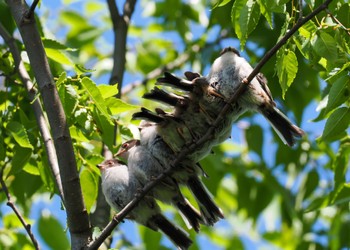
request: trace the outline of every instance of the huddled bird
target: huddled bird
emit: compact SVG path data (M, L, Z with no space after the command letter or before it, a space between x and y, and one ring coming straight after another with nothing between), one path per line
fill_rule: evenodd
M148 148L140 144L139 140L134 139L123 143L117 155L118 156L127 161L129 172L134 174L141 182L144 185L162 173L165 169L160 161L154 157L153 157ZM173 177L169 176L151 190L151 195L158 200L165 203L174 205L178 210L184 217L185 222L197 232L199 232L200 224L204 224L204 221L201 215L182 194L177 182Z
M259 112L269 121L273 128L285 144L289 146L294 146L296 138L300 138L304 135L304 131L295 125L277 108L267 84L266 78L260 73L249 83L247 91L237 100L237 113L233 115L235 120L244 112L250 110ZM253 70L252 66L243 58L237 50L231 47L227 47L221 52L221 56L216 59L212 65L209 73L207 79L214 88L227 99L231 97L245 78L248 77Z
M101 181L102 190L107 201L114 210L119 211L125 207L135 196L143 186L138 178L135 174L130 172L127 165L117 159L108 159L98 165L101 172L101 176L102 182ZM189 238L187 233L179 227L167 219L161 212L160 208L153 197L149 196L145 196L139 203L129 214L127 218L145 226L155 231L161 230L179 249L188 249L193 241ZM140 168L138 176L144 174Z
M184 231L166 219L162 214L156 200L173 205L195 231L199 231L200 224L213 225L225 215L215 202L212 196L205 186L201 178L208 176L198 162L211 152L211 148L230 137L232 125L245 111L253 111L261 113L268 121L285 144L292 147L298 138L304 136L304 131L293 123L277 108L267 84L267 79L260 73L250 82L245 92L234 102L229 104L229 108L218 124L214 128L213 125L222 109L228 104L228 100L234 95L241 84L245 84L246 79L253 70L252 66L244 59L236 49L229 47L223 50L220 55L213 63L207 76L203 76L198 73L188 71L184 74L186 78L181 78L167 72L157 80L158 87L154 87L150 92L145 94L144 98L168 105L172 110L166 111L158 107L154 111L144 108L133 114L133 119L139 119L140 140L133 139L123 144L117 155L125 160L127 165L116 159L107 160L99 165L102 175L102 185L103 191L109 204L118 211L124 207L134 196L137 190L171 167L171 174L161 182L156 185L152 190L129 215L129 218L154 230L160 230L165 234L181 249L187 249L192 243ZM198 145L190 152L175 166L172 166L181 152L206 135L207 130L213 127L213 132L202 145ZM199 211L191 205L181 192L179 185L184 185L191 191L198 205Z

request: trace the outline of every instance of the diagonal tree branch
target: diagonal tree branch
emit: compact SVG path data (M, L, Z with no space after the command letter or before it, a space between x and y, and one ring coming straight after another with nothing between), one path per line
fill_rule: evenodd
M19 74L21 80L28 92L29 101L33 103L33 109L35 116L41 135L43 139L45 148L48 156L48 161L51 172L53 176L60 195L64 204L64 197L61 179L58 164L56 153L51 135L49 131L48 125L44 115L40 101L36 99L37 91L33 84L21 58L19 49L18 48L13 37L12 38L3 25L0 22L0 35L8 45L12 54L15 63L15 67Z
M38 83L39 89L48 118L51 129L59 165L62 183L65 201L65 206L67 213L68 227L70 232L72 249L81 249L89 240L91 236L91 230L88 215L84 204L76 162L71 138L68 127L66 117L53 78L37 26L33 17L29 19L25 18L25 15L28 11L28 7L23 0L6 0L19 30L25 46L35 78Z
M13 210L17 217L18 218L25 229L31 240L36 250L38 250L41 248L40 247L31 229L31 225L27 223L26 222L16 205L13 202L11 196L5 182L3 178L3 174L4 166L2 166L0 172L0 181L1 187L5 194L7 198L7 206L8 206Z
M235 93L227 102L227 103L219 114L217 118L202 138L194 142L189 146L184 148L177 156L175 160L171 163L169 168L152 181L145 185L141 192L132 200L118 213L114 217L112 221L108 224L99 237L88 246L88 249L97 249L100 244L102 244L103 240L110 235L113 230L127 215L150 190L174 171L174 169L187 155L196 150L201 145L212 138L216 126L218 126L223 118L229 110L231 105L238 100L238 99L246 90L251 81L259 72L266 63L288 40L299 28L322 11L326 9L332 0L326 0L326 1L304 18L300 18L298 22L289 30L275 46L268 51L247 78L244 79Z

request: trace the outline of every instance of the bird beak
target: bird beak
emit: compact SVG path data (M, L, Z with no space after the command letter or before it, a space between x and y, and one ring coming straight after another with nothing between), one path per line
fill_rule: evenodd
M127 150L128 149L124 148L120 147L120 148L116 154L115 153L114 157L122 157L123 155Z
M101 164L97 164L96 167L100 169L104 166Z
M208 93L211 95L221 98L225 100L225 97L216 91L214 88L210 87L208 89Z

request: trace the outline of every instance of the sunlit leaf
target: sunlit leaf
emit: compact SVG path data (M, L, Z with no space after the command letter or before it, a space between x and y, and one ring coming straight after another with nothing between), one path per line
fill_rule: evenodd
M114 116L123 112L136 110L141 108L138 106L129 104L125 102L120 99L112 97L109 98L105 100L105 102L106 105L110 110L113 116Z
M48 57L54 61L70 66L73 66L74 64L68 56L59 50L56 49L46 48L45 51Z
M277 53L277 59L276 63L277 73L280 83L282 90L282 97L284 98L287 91L296 76L296 74L298 70L298 62L296 56L293 51L289 50L284 51L282 50Z
M329 93L328 101L326 109L325 113L326 112L327 113L331 111L349 99L350 95L350 79L348 75L344 75L338 79L333 83Z
M77 49L70 48L63 44L55 40L44 38L43 37L42 41L45 48L45 49L62 50L70 51L74 51Z
M118 94L118 86L116 85L109 85L102 84L98 85L98 88L103 98L106 99L109 97L116 96L114 95Z
M18 144L20 146L24 148L34 149L30 142L28 138L27 132L23 125L15 121L12 121L8 123L6 128L11 134L15 140Z
M235 32L237 36L240 41L241 47L244 47L249 34L254 30L259 20L261 14L259 5L256 1L252 0L245 1L241 0L236 0L233 5L231 14L231 18Z
M90 170L85 168L81 173L80 176L81 183L82 187L82 191L87 211L90 213L90 210L96 201L98 192L98 182L97 175L92 173Z
M327 60L334 61L338 58L336 43L333 37L327 33L323 32L320 32L319 35L315 36L312 42L314 49L315 52L322 57L326 58Z
M339 138L346 129L348 128L350 120L350 109L345 107L343 107L336 109L330 116L325 125L321 139L324 141L332 141Z
M111 123L110 116L110 115L106 106L104 102L105 102L101 94L101 93L95 83L90 79L86 77L84 77L81 81L82 84L84 88L87 92L90 97L94 102L97 108L106 119Z

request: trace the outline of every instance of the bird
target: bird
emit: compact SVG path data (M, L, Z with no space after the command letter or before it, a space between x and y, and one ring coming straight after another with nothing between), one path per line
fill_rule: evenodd
M142 107L141 111L134 114L132 119L144 119L152 122L158 124L158 132L165 142L167 142L174 152L178 152L183 148L189 145L203 136L216 118L221 109L226 103L223 96L218 93L215 89L210 86L208 81L197 73L187 71L184 75L193 81L182 79L170 73L165 72L164 77L158 79L157 83L175 87L181 90L188 91L187 95L176 95L165 91L155 87L150 93L147 93L142 97L164 103L174 107L174 111L170 113L160 112L154 113ZM231 133L231 120L229 115L219 125L215 127L213 139L206 142L199 148L189 156L196 163L211 152L211 148L219 143L224 139L228 138Z
M247 91L239 98L237 102L231 105L231 109L222 120L220 125L223 129L215 129L218 131L214 137L216 138L218 143L226 139L230 131L230 127L237 118L248 110L256 111L262 114L268 120L272 127L284 143L291 147L295 144L296 140L304 135L304 131L293 123L277 108L267 84L267 80L263 74L259 73L250 83ZM222 50L219 57L214 61L207 76L201 77L198 73L186 72L185 74L192 82L201 79L200 81L209 83L210 93L214 93L221 98L212 98L217 101L221 99L221 104L214 106L215 102L202 105L204 111L213 114L215 118L229 99L233 96L242 82L253 70L252 66L245 60L235 48L227 47ZM174 87L189 92L193 92L193 84L188 80L179 78L166 71L163 77L157 79L157 84L161 84ZM195 131L199 131L192 128Z
M135 196L142 187L142 184L137 176L142 176L142 171L140 168L138 174L130 172L128 166L118 159L108 159L97 165L101 172L101 184L103 193L108 203L114 210L119 211L123 209ZM189 248L192 242L185 231L170 221L162 214L160 208L153 197L147 195L142 199L141 199L136 207L128 214L127 218L145 226L155 231L161 230L177 247L179 249L184 250Z
M127 161L128 167L130 172L136 174L137 176L140 171L142 174L139 179L141 179L143 184L146 184L154 178L158 177L165 169L157 159L151 155L147 147L140 145L140 140L132 139L122 144L116 155ZM199 232L200 224L204 224L204 220L199 212L183 195L175 179L171 177L167 177L152 189L151 193L153 197L162 202L174 205L179 211L187 225L191 228L191 227L197 232Z
M260 72L249 84L246 92L239 97L236 103L236 112L229 114L233 116L233 121L237 119L240 115L249 110L256 111L262 114L269 122L274 130L285 144L291 147L295 144L296 140L304 135L304 131L293 123L277 108L267 84L267 79ZM235 48L229 47L223 49L218 58L214 61L206 78L210 85L214 88L227 99L233 96L244 79L246 79L253 70L252 66L245 60Z
M175 167L172 176L178 183L188 187L194 196L198 204L199 209L205 220L207 225L211 226L224 217L223 211L220 208L215 202L212 196L200 179L200 176L207 176L200 165L195 162L192 162L191 159L186 157L178 166L171 166L171 163L174 162L177 156L174 152L158 133L156 124L143 121L140 125L142 125L140 133L140 145L147 147L149 152L160 164L163 168L162 172L171 167Z

